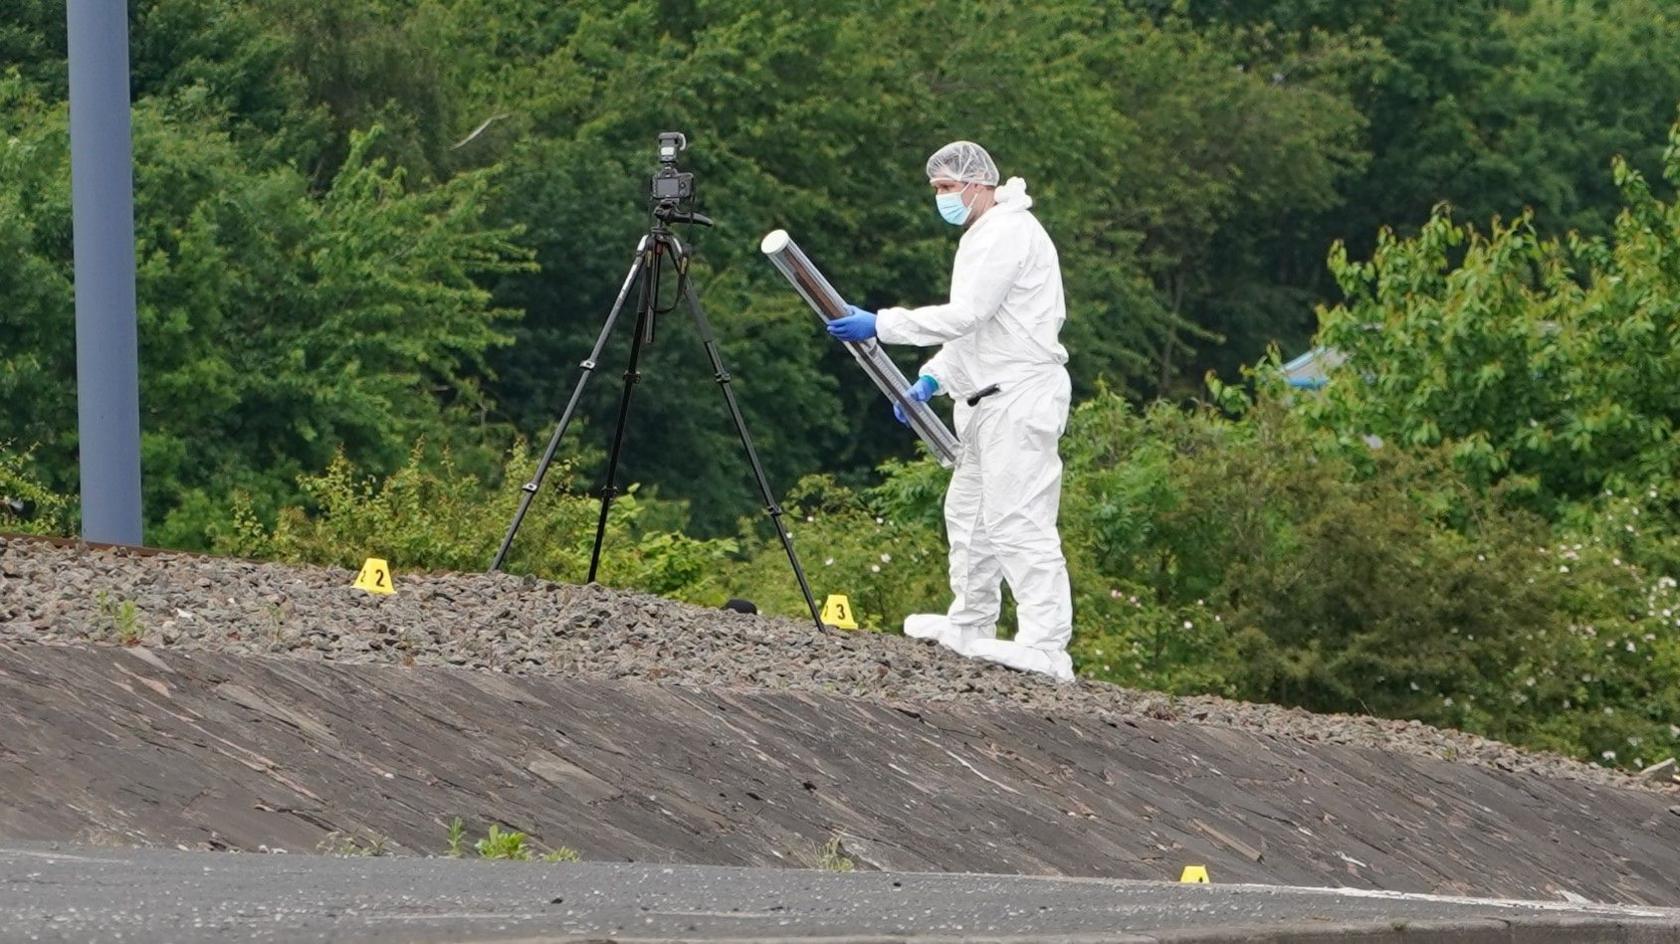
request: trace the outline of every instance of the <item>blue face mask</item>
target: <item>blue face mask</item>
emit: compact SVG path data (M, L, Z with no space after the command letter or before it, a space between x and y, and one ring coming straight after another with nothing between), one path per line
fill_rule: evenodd
M941 216L945 221L953 225L963 225L968 218L970 209L962 200L962 191L957 192L940 194L936 195L936 205Z

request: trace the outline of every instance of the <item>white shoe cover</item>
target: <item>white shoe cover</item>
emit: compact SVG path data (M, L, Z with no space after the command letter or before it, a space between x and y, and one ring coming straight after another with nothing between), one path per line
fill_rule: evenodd
M945 614L913 614L906 618L903 629L906 636L919 639L930 639L960 655L969 656L969 647L973 642L995 639L995 627L987 629L961 628L953 625Z
M938 640L952 629L945 614L911 614L905 618L903 629L904 635L913 638Z
M1060 682L1071 682L1074 678L1070 657L1065 651L1045 649L1026 645L1010 640L994 639L974 639L965 645L966 655L1000 664L1013 669L1044 674Z

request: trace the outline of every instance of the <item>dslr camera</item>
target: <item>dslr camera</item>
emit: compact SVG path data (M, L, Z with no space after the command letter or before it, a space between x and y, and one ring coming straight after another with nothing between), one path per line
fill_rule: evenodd
M668 204L680 204L692 201L694 194L694 181L692 173L680 171L677 166L678 155L687 148L686 136L679 132L665 132L658 135L658 159L661 166L651 179L651 201L657 207Z

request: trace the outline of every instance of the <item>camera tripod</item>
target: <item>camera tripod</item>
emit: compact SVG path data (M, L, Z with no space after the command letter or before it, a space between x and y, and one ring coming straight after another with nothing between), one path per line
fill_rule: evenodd
M668 224L675 222L712 224L701 214L680 210L676 200L659 203L654 209L649 230L639 241L632 264L588 358L580 364L581 374L531 480L524 485L515 515L490 567L491 573L500 570L516 534L535 497L576 410L584 389L594 372L632 288L639 285L635 327L611 445L587 581L596 582L610 509L618 493L616 480L633 391L640 381L639 362L644 343L652 343L656 315L663 314L658 301L661 272L668 261L677 275L677 291L693 318L771 521L779 537L818 630L825 630L816 602L782 517L784 513L772 490L744 421L713 331L701 307L689 273L689 254Z

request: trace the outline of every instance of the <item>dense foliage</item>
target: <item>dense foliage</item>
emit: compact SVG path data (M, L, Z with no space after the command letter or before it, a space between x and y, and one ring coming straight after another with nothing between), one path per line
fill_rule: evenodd
M819 593L847 591L872 629L943 602L942 471L925 460L756 249L762 232L787 226L852 301L871 306L937 299L957 234L937 219L920 173L925 154L954 136L986 141L1008 173L1026 177L1064 263L1079 408L1068 438L1064 530L1079 600L1075 656L1084 673L1132 684L1425 719L1626 764L1672 754L1680 730L1675 467L1680 212L1662 194L1680 178L1680 152L1663 138L1680 96L1680 13L1662 0L1168 0L933 3L839 0L814 11L735 0L352 0L130 0L147 538L154 543L350 565L376 549L402 567L480 568L495 548L524 480L624 274L640 231L655 133L680 128L715 230L692 231L696 276L752 429ZM0 494L26 502L32 517L0 519L0 530L73 531L77 482L64 0L14 0L0 29ZM741 593L784 613L801 607L691 326L673 315L646 356L624 471L639 486L614 516L604 580L710 603ZM509 567L567 579L582 578L627 329L612 348ZM1349 357L1316 396L1278 390L1270 365L1315 340Z

